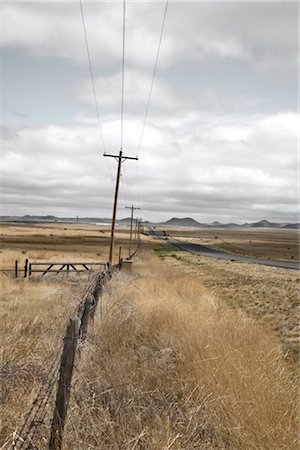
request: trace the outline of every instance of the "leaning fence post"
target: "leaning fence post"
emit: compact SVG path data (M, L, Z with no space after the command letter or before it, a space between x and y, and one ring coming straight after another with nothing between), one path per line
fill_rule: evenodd
M49 450L59 450L62 448L63 432L67 415L68 406L69 402L72 376L75 356L78 337L79 336L80 320L78 317L70 319L64 339L64 345L61 360L59 384L58 384L55 407L52 422L50 439L49 444Z
M93 293L94 299L94 304L92 308L90 316L93 321L96 311L99 301L100 297L102 297L102 291L103 287L102 286L101 281L99 281L96 286Z
M15 278L18 278L18 260L15 260Z
M90 318L91 312L95 303L94 295L90 295L86 300L85 302L83 311L81 319L80 336L81 340L83 341L85 340L87 336L87 332L88 324Z
M24 273L24 277L26 278L27 277L28 267L28 259L25 260Z

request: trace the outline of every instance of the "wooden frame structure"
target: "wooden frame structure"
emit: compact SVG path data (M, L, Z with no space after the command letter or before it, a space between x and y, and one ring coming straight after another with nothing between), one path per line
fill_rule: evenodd
M102 266L104 270L107 268L107 263L101 262L37 262L31 262L27 261L27 267L25 267L25 273L30 277L34 273L41 273L43 276L49 273L56 273L54 274L63 273L84 273L90 271L95 271L92 269L100 269Z

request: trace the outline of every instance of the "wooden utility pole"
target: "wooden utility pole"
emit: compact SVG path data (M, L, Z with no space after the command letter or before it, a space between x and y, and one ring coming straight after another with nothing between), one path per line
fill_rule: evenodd
M141 232L142 224L142 220L141 220L139 221L138 222L138 240L140 241Z
M118 197L120 180L122 163L126 160L138 160L138 157L127 157L123 156L122 149L121 149L119 153L119 155L113 155L104 153L104 157L111 157L115 159L118 163L118 165L116 183L114 200L113 213L111 231L111 239L110 246L109 261L110 265L112 265L113 259L114 239L115 229L116 217L117 209Z
M135 221L135 240L137 240L138 228L138 218L136 218Z
M132 239L133 225L133 218L134 210L136 210L141 209L133 206L133 205L130 207L124 207L127 209L131 209L131 213L130 230L130 235L129 252L129 258L131 254L132 243Z

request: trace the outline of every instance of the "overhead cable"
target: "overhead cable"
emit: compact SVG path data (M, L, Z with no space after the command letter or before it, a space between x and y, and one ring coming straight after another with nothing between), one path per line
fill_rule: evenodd
M103 135L99 109L98 104L95 86L94 75L93 69L91 61L89 46L86 28L84 14L83 10L82 1L80 0L80 6L82 22L83 29L85 40L87 54L89 66L90 75L92 86L94 98L97 117L100 136L100 137L104 152L105 152L105 147Z
M124 109L124 83L125 63L125 22L126 8L126 4L125 0L123 0L123 25L122 46L122 70L121 91L121 141L120 148L122 151L123 147L123 129Z
M137 154L139 154L141 146L145 128L146 123L148 116L149 109L152 93L155 78L157 69L160 51L163 36L166 18L168 9L168 5L169 1L167 0L165 4L164 14L163 17L160 35L156 57L154 67L150 89L146 107L145 114L143 122L141 134L139 142Z

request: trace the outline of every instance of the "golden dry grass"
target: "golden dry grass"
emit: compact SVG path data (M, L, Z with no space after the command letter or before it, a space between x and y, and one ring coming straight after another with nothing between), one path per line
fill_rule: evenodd
M299 273L295 271L239 262L225 261L200 256L180 251L175 248L163 243L155 246L159 255L166 261L198 279L214 296L234 309L242 310L250 317L254 318L266 328L276 333L283 345L283 349L287 354L289 359L293 364L299 362L300 317L299 302Z
M15 260L18 260L19 270L24 270L25 258L31 261L50 262L71 261L104 262L108 261L110 237L110 228L104 226L68 224L43 224L31 225L20 224L16 225L0 224L0 240L1 244L0 259L0 269L13 269ZM116 240L114 250L114 262L118 261L119 253L119 247L122 246L122 257L128 257L129 235L129 227L120 227L115 235Z
M79 286L66 279L60 281L48 280L38 281L21 279L15 280L1 277L0 309L1 321L0 333L1 351L1 368L0 372L1 388L1 422L0 445L3 445L21 423L25 414L29 409L40 385L44 378L60 346L66 322L78 303L83 291L83 286Z
M222 306L192 277L147 256L135 265L135 277L120 275L109 287L103 301L102 315L98 315L76 378L74 394L65 437L65 448L72 449L190 449L194 448L215 449L297 449L297 385L285 364L279 345L273 337L239 312L229 310Z
M254 228L244 229L208 228L197 228L179 227L175 228L169 227L162 228L156 227L156 230L163 235L167 235L170 239L174 238L199 244L212 247L216 249L231 253L249 256L253 257L282 260L290 260L299 261L299 234L298 230L281 229L281 230Z
M183 273L184 263L173 258L163 261L151 256L148 250L142 250L135 261L133 275L120 274L108 285L93 326L77 360L64 446L65 450L112 449L263 449L297 449L297 384L285 361L279 344L273 334L264 330L239 310L232 311L213 294L191 273ZM13 433L20 425L60 345L67 319L74 311L82 296L87 280L80 282L75 277L23 280L14 280L1 276L0 313L4 323L0 330L1 348L1 423L0 447L9 448ZM18 249L7 249L2 255L4 263L12 262L17 252L22 256L22 246L20 242ZM56 250L31 248L31 252L43 251L45 258L55 255L61 258L67 255ZM47 448L47 438L36 443L39 449ZM87 246L82 256L92 256L91 247ZM153 246L152 241L147 237L144 248ZM70 242L68 257L73 254ZM81 253L75 249L74 256Z

